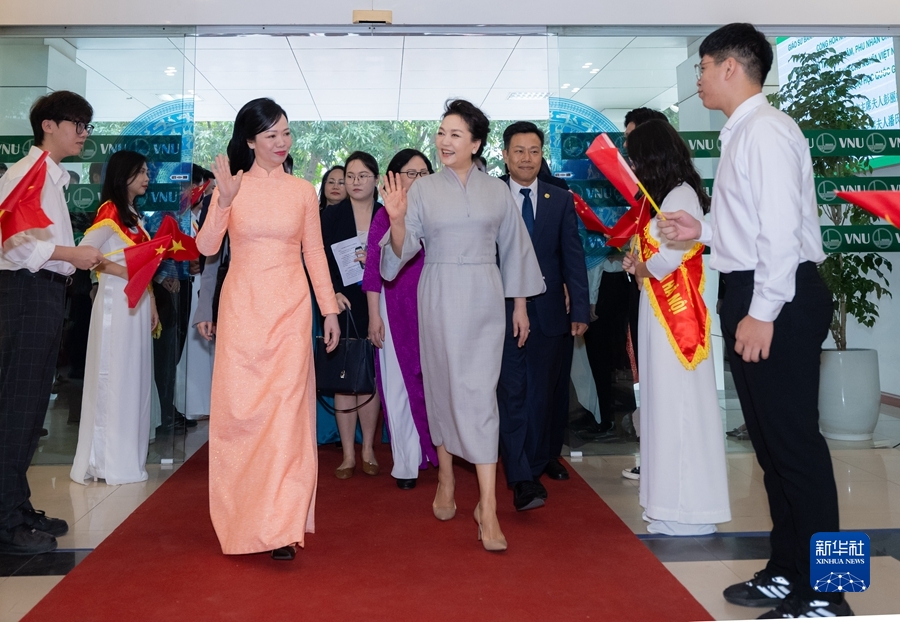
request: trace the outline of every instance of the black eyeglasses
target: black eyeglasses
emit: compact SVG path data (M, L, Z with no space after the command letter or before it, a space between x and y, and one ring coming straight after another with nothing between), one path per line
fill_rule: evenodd
M93 133L94 127L92 124L81 121L77 121L72 119L62 119L62 121L67 121L72 123L75 125L76 133L79 134L86 132L89 137Z
M423 177L429 175L429 171L426 169L417 171L413 170L399 171L399 173L405 175L411 179L415 179L418 177Z

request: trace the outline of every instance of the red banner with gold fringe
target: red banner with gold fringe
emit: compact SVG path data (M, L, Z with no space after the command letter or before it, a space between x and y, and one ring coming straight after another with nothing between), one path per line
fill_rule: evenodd
M678 358L686 369L693 370L703 360L709 356L711 318L702 296L705 283L702 260L703 244L697 243L687 252L678 268L661 280L653 278L645 279L644 286L655 315L662 325ZM651 222L644 227L641 238L640 251L641 260L646 262L659 251L659 242L649 234Z

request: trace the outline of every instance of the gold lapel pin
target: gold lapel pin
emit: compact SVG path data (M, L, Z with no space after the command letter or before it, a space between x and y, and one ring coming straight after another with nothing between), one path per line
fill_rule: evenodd
M545 193L544 196L545 199L549 199L550 198L550 194L549 193Z

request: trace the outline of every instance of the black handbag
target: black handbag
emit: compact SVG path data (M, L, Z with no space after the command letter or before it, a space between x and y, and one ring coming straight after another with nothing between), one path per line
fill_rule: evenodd
M316 336L314 359L317 392L327 394L371 394L371 398L357 408L345 410L336 410L336 412L354 412L372 400L376 391L374 360L374 345L366 338L360 338L351 313L347 310L347 319L344 332L339 341L338 347L330 353L326 352L324 336ZM350 325L352 325L354 337L350 336Z

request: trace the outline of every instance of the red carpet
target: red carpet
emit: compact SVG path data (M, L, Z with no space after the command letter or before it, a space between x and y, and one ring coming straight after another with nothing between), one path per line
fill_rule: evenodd
M242 620L455 620L688 620L711 619L706 611L573 471L570 482L547 481L549 500L545 508L519 514L512 509L511 493L501 486L499 518L510 547L506 553L488 554L477 540L472 511L477 501L477 484L472 468L457 467L457 517L443 524L432 517L431 507L437 479L434 468L421 474L417 489L401 492L387 472L391 460L386 448L378 448L378 458L385 471L373 478L358 471L352 479L339 482L332 473L340 461L340 450L330 446L320 448L320 485L318 495L317 534L308 534L306 547L293 562L274 562L268 555L222 556L208 516L208 452L204 446L24 618L31 621L96 620Z

